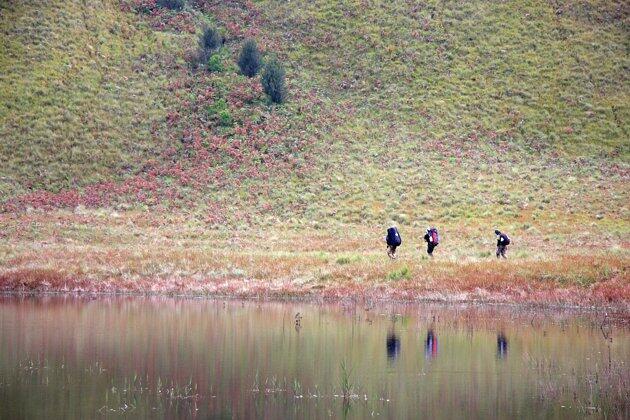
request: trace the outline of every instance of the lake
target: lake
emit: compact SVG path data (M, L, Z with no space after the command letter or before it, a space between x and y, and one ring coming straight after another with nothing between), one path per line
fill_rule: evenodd
M605 311L548 310L502 306L415 304L342 304L286 303L163 297L20 297L0 296L0 418L72 418L81 419L107 417L152 418L430 418L577 418L628 418L630 411L630 331L627 314L606 316Z

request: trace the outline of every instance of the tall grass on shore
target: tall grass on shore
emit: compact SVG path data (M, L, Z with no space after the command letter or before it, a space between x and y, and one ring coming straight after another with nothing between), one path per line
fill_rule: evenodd
M397 261L389 261L377 234L363 228L347 229L344 241L340 243L335 233L303 230L238 232L210 231L192 226L183 229L180 222L170 225L119 217L115 222L96 217L81 221L77 215L58 215L57 222L48 215L34 214L6 221L1 225L6 241L0 245L0 289L7 291L40 292L53 291L115 292L280 297L340 298L415 300L474 300L500 302L544 303L558 305L627 305L630 301L629 258L621 237L605 242L583 243L589 253L572 245L587 238L598 241L596 226L592 232L568 233L552 242L541 241L539 237L522 234L511 248L508 261L499 261L493 256L481 256L484 249L493 248L492 236L488 242L477 241L477 229L452 227L461 232L457 242L443 242L432 260L424 258L420 233L408 236ZM37 226L33 232L29 226Z

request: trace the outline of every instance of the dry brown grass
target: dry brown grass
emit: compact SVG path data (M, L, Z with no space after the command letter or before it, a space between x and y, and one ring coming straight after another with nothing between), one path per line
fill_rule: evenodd
M4 242L0 247L0 289L6 291L118 292L215 295L246 297L286 297L466 301L537 303L558 305L599 306L609 305L627 307L630 302L629 261L628 244L620 237L610 236L595 244L593 232L567 233L548 241L552 234L539 227L535 234L517 231L508 261L497 261L493 254L493 236L485 234L481 226L446 226L447 235L431 260L425 256L420 231L408 231L398 261L388 260L378 227L348 227L327 233L306 229L227 231L207 230L200 224L175 217L170 220L156 215L136 213L114 215L100 211L75 214L69 212L4 215L0 220ZM348 240L336 240L342 233Z

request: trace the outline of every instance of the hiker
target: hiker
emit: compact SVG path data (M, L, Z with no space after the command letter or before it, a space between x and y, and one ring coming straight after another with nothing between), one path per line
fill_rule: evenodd
M433 255L433 251L436 246L439 245L439 235L438 231L435 227L434 227L427 228L425 236L424 234L424 239L427 243L427 251L428 255L432 257Z
M385 237L385 241L387 245L387 255L392 259L396 259L396 251L397 247L401 245L402 242L401 237L396 227L392 225L391 227L387 229L387 234Z
M495 230L495 234L497 235L497 244L496 257L498 258L502 257L506 259L507 247L510 243L511 241L508 235L503 233L498 230Z

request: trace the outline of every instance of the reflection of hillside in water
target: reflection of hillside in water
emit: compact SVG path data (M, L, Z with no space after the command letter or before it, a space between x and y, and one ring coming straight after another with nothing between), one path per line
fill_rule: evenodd
M295 389L330 399L339 388L341 360L351 368L351 381L369 401L351 408L355 415L369 414L380 397L391 401L378 407L381 413L401 418L422 410L441 410L456 416L462 406L476 414L523 412L523 407L549 411L565 400L560 390L554 399L539 399L540 381L556 381L553 389L567 389L586 398L588 384L584 382L596 363L601 367L629 359L630 351L627 328L618 321L607 323L612 342L602 336L601 321L586 314L567 311L538 311L496 307L422 305L346 306L166 298L128 298L78 299L64 298L22 299L4 298L0 302L0 374L5 378L4 396L13 398L20 377L20 404L36 407L45 390L48 401L57 401L50 410L62 417L69 397L75 399L83 416L90 417L95 406L102 405L107 387L138 375L147 389L156 389L159 383L194 384L196 393L213 402L203 405L206 414L216 414L226 409L242 418L268 413L286 417L287 406L265 398L265 388L290 401ZM316 417L325 413L324 404L315 404L316 398L302 399L300 408ZM20 369L30 361L48 365L49 369ZM253 384L258 384L263 404L252 399ZM46 375L49 387L32 385ZM301 328L296 332L295 323L298 312ZM627 367L621 366L622 374L629 376ZM396 324L391 323L391 314L396 314ZM85 386L95 394L85 395Z

